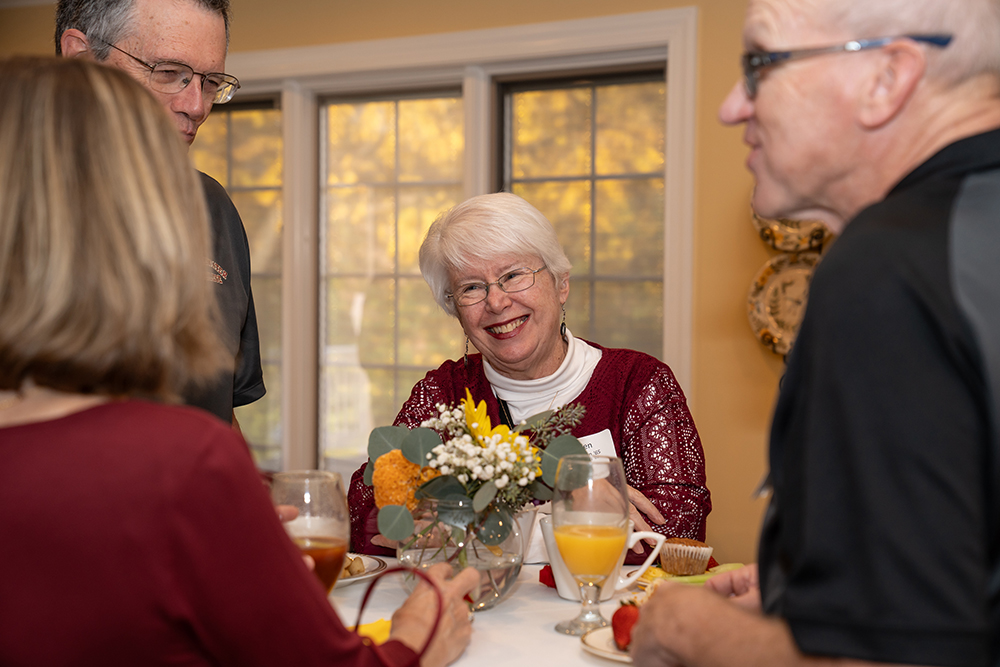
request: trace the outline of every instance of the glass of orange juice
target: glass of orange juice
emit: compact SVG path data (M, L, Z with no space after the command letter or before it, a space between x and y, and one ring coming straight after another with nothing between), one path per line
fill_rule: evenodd
M624 470L620 458L607 456L571 455L561 458L556 472L552 505L553 534L560 556L579 586L582 603L581 613L575 618L555 625L558 632L579 636L593 629L608 626L608 621L600 614L599 599L601 589L615 570L625 549L629 530L629 507Z
M350 524L345 492L341 476L332 472L316 470L300 470L274 473L271 484L271 498L276 506L283 506L285 515L294 515L293 519L284 524L286 531L304 555L310 556L315 564L314 571L323 587L329 594L340 575L348 548L350 533Z

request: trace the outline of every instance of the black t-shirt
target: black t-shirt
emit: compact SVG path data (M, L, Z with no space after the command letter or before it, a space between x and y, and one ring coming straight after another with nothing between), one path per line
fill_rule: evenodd
M888 662L948 665L999 665L998 542L1000 535L998 406L1000 379L1000 130L953 143L908 175L885 199L858 214L815 270L805 316L786 371L772 426L770 460L773 495L762 533L759 561L765 611L785 618L802 652Z
M233 408L256 401L265 394L256 317L252 295L249 247L244 227L237 211L225 190L218 182L201 172L202 181L212 227L213 256L208 264L209 278L214 284L222 318L223 327L221 338L234 359L235 371L225 372L212 384L199 390L189 389L184 396L185 403L207 410L227 422L231 422Z

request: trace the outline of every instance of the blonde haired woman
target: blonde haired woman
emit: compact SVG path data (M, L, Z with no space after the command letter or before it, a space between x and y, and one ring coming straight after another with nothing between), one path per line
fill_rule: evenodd
M80 60L34 58L0 61L0 181L0 570L5 574L0 603L0 663L4 665L159 664L219 665L410 664L429 633L436 597L428 587L418 591L394 616L393 639L377 652L346 630L282 529L241 438L227 425L199 410L173 404L181 387L213 377L223 364L206 264L209 242L202 193L179 136L157 102L124 73ZM422 664L443 665L460 655L470 636L467 607L460 600L478 579L471 570L442 585L447 611Z

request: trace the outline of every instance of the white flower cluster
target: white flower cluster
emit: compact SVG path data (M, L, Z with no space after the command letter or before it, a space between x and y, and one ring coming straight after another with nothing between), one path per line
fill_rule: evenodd
M511 433L505 437L499 433L489 436L475 435L469 432L462 409L452 410L443 405L437 405L441 417L423 422L421 426L446 432L453 437L431 450L427 457L429 466L438 470L444 475L452 475L464 486L478 486L492 480L498 489L502 490L511 485L525 487L535 479L539 473L539 462L526 436Z

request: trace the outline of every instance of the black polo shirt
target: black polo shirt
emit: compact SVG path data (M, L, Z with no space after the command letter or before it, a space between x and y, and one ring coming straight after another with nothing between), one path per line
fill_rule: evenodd
M808 306L787 368L772 425L770 459L773 494L762 534L759 559L765 611L785 618L802 652L889 662L965 666L998 665L998 540L1000 536L998 402L1000 395L1000 130L954 142L905 177L883 200L858 214L818 266L811 284Z
M259 337L251 287L251 272L249 246L244 226L234 205L222 185L202 172L201 178L211 223L213 250L207 269L217 298L222 319L220 337L232 356L234 367L220 374L213 383L200 389L189 389L184 396L185 403L207 410L228 423L232 421L233 408L256 401L265 394L260 355Z

